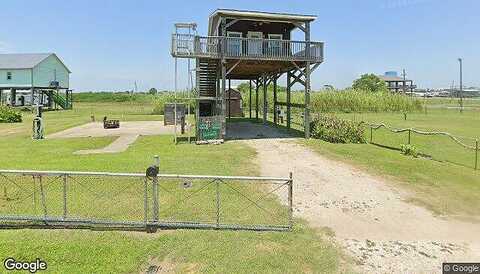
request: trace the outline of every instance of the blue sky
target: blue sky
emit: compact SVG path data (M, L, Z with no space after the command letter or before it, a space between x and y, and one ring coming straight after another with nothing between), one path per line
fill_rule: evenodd
M364 73L380 74L386 71L406 69L408 77L414 79L420 87L449 87L454 79L458 85L458 57L464 57L464 84L470 86L480 86L480 0L391 0L281 1L277 0L195 1L98 0L68 1L47 0L37 1L16 0L2 2L1 9L3 18L0 30L0 52L56 52L73 72L71 76L71 87L77 91L100 90L130 90L136 80L140 90L155 87L159 89L172 89L174 84L174 62L170 54L170 36L175 22L198 22L200 34L206 34L209 13L218 8L227 8L296 13L314 14L319 17L312 25L312 40L326 42L325 61L313 75L311 84L315 90L328 83L340 88L349 86L355 78Z

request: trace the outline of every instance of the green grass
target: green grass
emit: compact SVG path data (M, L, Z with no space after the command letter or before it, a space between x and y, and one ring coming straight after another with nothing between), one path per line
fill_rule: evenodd
M402 144L408 144L408 133L395 134L384 129L373 131L373 142L379 145L365 144L333 144L317 140L301 141L321 154L360 166L373 173L385 176L390 180L399 182L404 187L411 190L415 193L413 201L423 205L438 213L463 218L480 220L480 170L474 170L475 156L475 151L466 149L444 136L423 136L411 133L411 142L419 152L433 158L404 156L399 150L387 148L388 147L399 149ZM470 139L480 137L480 112L474 108L464 111L461 115L457 109L446 109L447 105L457 103L444 100L433 99L437 101L427 101L430 107L424 112L409 113L405 121L402 113L361 113L337 114L341 117L373 123L384 123L395 128L413 128L428 131L444 131L458 136L461 141L471 146L476 144ZM477 102L467 101L472 106L478 106ZM367 140L369 140L370 130L365 131ZM442 107L438 107L438 102L442 102Z
M0 258L12 257L25 260L33 260L38 257L47 261L50 273L124 273L137 272L151 264L170 264L178 272L223 273L234 271L240 273L296 273L300 272L329 273L348 270L348 264L341 263L341 254L322 238L324 233L310 229L298 219L294 231L285 233L272 232L186 230L161 231L154 234L131 232L98 232L86 230L0 230ZM219 146L199 146L191 144L172 145L172 136L153 136L141 137L126 152L115 154L77 155L71 153L77 150L104 147L112 138L79 138L64 140L45 140L35 141L30 139L31 115L27 115L22 124L0 124L0 169L74 170L129 172L143 172L152 162L152 155L159 154L161 161L161 171L165 173L195 174L242 175L259 175L259 168L253 161L255 154L253 149L238 143L229 143ZM150 115L152 106L130 102L118 104L98 103L76 103L74 110L44 113L47 134L73 126L89 122L92 113L98 118L104 115L125 120L161 120L162 116ZM89 200L79 200L72 204L72 213L83 214L89 208L98 211L99 216L118 217L121 212L116 212L115 206L122 208L125 204L113 204L110 211ZM261 189L244 189L252 195L262 194ZM120 202L126 198L134 200L138 193L130 195L122 194ZM206 204L206 200L199 200L200 205ZM102 189L111 183L106 181Z

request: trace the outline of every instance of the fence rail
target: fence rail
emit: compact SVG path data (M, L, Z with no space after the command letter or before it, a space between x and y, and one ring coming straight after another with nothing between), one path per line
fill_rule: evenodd
M132 173L49 171L17 170L0 170L0 227L29 227L33 226L107 229L111 228L124 229L154 230L164 228L201 228L224 229L265 230L289 230L292 226L292 204L293 178L192 175L160 174L148 177L144 174Z
M319 62L323 61L324 42L311 42L286 40L268 39L213 36L198 36L186 34L173 34L171 52L174 57L189 57L218 58L222 57L234 59L256 59L269 60L292 61L306 61Z
M477 138L463 137L453 135L447 132L433 131L426 131L420 130L413 128L394 128L382 123L380 124L373 124L369 123L361 122L367 126L370 130L370 134L369 139L372 144L374 141L373 131L383 128L391 132L396 134L403 133L407 133L407 137L406 144L411 145L412 143L412 134L415 134L427 136L443 136L449 138L451 141L467 150L474 151L474 170L478 169L478 163L479 141ZM467 144L461 141L461 139L471 141L472 145Z

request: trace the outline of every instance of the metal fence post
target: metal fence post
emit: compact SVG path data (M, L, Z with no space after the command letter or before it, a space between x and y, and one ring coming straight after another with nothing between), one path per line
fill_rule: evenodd
M288 183L288 194L289 212L289 229L292 229L293 227L293 176L292 172L290 172L289 177L290 179Z
M220 226L220 181L218 178L216 181L216 225L218 229Z
M373 139L373 129L371 125L370 127L370 143L372 143Z
M478 147L479 143L477 138L475 141L475 170L477 170L478 162L478 153L479 145Z
M67 174L64 174L63 177L63 219L65 220L67 217Z
M153 178L153 218L154 222L158 222L159 218L159 204L158 181L158 177L156 174ZM157 155L154 156L155 160L155 167L159 168L159 156Z
M408 129L408 145L412 144L411 143L411 129Z
M145 177L144 182L144 223L147 224L148 218L148 181L147 177Z
M43 185L42 179L42 175L39 175L39 181L41 196L41 201L44 213L44 218L47 218L48 212L47 213L46 199L44 190Z

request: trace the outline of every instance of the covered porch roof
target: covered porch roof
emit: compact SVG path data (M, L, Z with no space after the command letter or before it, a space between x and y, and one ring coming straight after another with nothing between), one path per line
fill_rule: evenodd
M314 21L317 17L313 15L306 15L285 13L265 12L245 10L223 9L217 9L210 15L209 20L208 35L214 36L218 35L217 30L220 22L220 18L225 17L231 19L250 20L257 21L261 21L287 23L301 23Z

